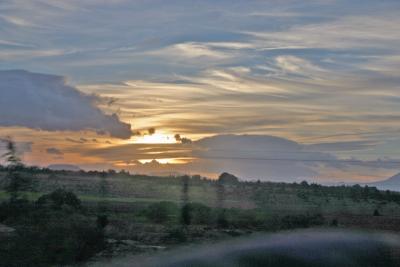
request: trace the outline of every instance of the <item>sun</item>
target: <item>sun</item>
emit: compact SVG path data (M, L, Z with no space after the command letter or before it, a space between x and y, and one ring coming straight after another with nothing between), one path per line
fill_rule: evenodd
M133 143L138 144L173 144L177 143L177 142L174 136L172 135L161 133L155 133L151 135L149 135L137 136L133 137Z

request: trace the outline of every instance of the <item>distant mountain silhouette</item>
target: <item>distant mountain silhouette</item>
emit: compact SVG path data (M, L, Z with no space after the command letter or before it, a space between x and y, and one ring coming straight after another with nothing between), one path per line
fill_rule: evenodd
M78 166L69 164L51 164L53 165L49 165L48 168L54 170L58 170L75 171L79 171L81 170Z
M400 173L397 174L385 180L377 182L371 183L368 185L375 186L379 189L384 190L400 191Z

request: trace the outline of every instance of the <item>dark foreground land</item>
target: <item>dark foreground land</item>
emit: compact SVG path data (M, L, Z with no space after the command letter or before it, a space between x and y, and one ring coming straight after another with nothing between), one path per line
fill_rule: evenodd
M400 232L400 193L386 191L380 191L373 187L350 186L328 187L304 182L297 184L262 182L242 182L232 175L224 174L217 180L208 180L199 176L167 177L158 177L138 175L131 175L125 172L76 172L20 167L17 172L19 176L30 178L31 189L18 192L17 196L11 197L6 185L2 183L0 214L0 266L49 266L87 262L107 262L107 259L141 254L152 255L184 245L207 244L239 237L303 228L369 230L390 232L395 234ZM10 171L3 166L0 170L0 180L4 182Z
M132 255L90 263L89 267L103 267L107 266L128 267L134 266L147 267L247 267L286 267L290 266L303 267L375 267L379 266L392 267L399 267L400 257L400 239L392 235L379 233L371 233L356 231L333 229L311 229L296 231L287 231L273 234L258 234L229 240L209 245L187 247L165 252L138 256Z

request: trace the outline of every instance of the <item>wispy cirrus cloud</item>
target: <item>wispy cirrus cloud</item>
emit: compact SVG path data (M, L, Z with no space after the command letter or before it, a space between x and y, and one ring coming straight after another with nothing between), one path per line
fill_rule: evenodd
M215 59L221 60L230 56L221 51L213 50L210 46L206 44L189 42L190 43L183 43L175 44L171 46L155 51L149 52L150 55L157 55L163 57L173 58L182 57L192 59L200 58Z
M47 148L46 151L48 154L59 156L63 155L63 152L60 150L56 148L50 147L52 148Z
M161 0L139 1L118 0L58 1L43 0L31 1L6 0L0 2L0 69L25 69L65 75L79 90L115 99L115 104L95 103L101 113L118 115L117 124L132 124L137 129L157 128L172 134L177 133L194 140L213 135L230 134L250 134L278 136L302 144L313 144L312 148L336 157L344 156L375 160L400 147L397 135L399 128L399 72L400 36L398 31L400 3L396 1L355 0L315 1L215 1L207 0L196 3L180 1L165 2ZM64 136L57 139L45 130L41 135L51 135L51 144L45 144L34 130L28 133L20 129L12 130L27 139L32 135L44 147L56 147L62 149L65 160L75 163L83 158L92 165L99 159L79 148L86 145L91 149L117 145L119 141L86 142L80 139L102 138L86 132L74 133L75 127L67 136L76 142L66 141ZM311 170L307 167L308 174L317 173L326 177L368 177L369 172L380 177L388 172L387 163L365 163L356 165L320 165ZM166 167L154 162L138 165L145 169ZM123 152L121 162L130 156L128 146L116 149ZM208 171L219 171L223 167L207 162L211 167ZM190 166L196 170L206 168L204 164ZM104 153L104 161L114 153ZM169 157L180 156L170 151ZM90 128L102 128L97 123ZM252 171L247 165L242 169Z
M314 23L303 25L295 25L283 31L248 32L246 33L257 39L258 46L262 49L293 47L320 49L349 49L358 48L393 49L398 50L397 42L399 41L400 36L396 28L394 21L398 20L396 12L387 12L370 16L352 15L331 19L326 22Z
M26 19L14 16L12 16L0 15L0 19L7 23L8 23L12 24L16 26L27 27L32 27L35 25L33 24L27 20Z

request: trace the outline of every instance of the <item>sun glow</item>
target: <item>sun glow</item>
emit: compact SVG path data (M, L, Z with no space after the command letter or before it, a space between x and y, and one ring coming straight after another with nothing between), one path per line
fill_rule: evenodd
M150 159L143 159L137 160L142 164L151 163L152 161L156 161L160 164L185 164L194 160L194 158L186 157L184 158L168 158Z
M132 138L133 143L138 144L172 144L177 143L177 142L173 135L171 135L160 133L155 133L151 135L136 136Z

